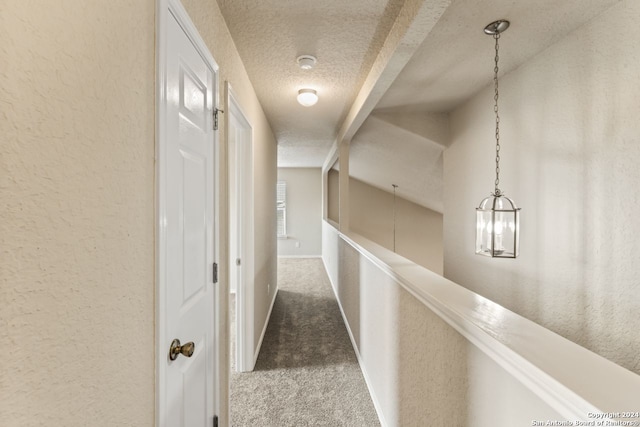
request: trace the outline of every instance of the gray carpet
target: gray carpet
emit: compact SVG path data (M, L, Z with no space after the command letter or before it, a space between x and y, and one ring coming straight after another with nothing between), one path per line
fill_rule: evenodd
M237 373L233 368L231 376L231 421L233 427L256 426L380 426L379 422L321 260L317 259L280 259L278 265L278 293L254 373Z

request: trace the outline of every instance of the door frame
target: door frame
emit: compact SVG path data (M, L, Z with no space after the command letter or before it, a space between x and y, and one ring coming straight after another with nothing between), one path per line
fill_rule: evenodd
M166 166L166 139L167 91L166 87L167 77L168 22L169 14L174 17L200 55L213 72L213 89L215 93L213 101L213 109L219 108L219 68L188 14L179 0L156 0L156 61L155 142L155 192L156 196L155 219L156 234L155 239L156 258L155 263L155 306L156 316L155 337L156 341L155 350L156 370L155 393L155 423L157 427L166 427L166 365L169 337L166 336L166 314L164 310L166 299L167 280L166 269L166 246L167 240L165 224L166 214L165 190L167 185ZM222 346L220 329L222 324L220 305L220 285L213 284L213 293L214 323L213 327L214 347L213 369L214 377L214 400L213 404L214 414L220 414L220 398L222 394L220 378L220 362L224 360L222 352L228 346ZM213 132L214 155L213 174L214 178L213 217L213 246L214 262L220 264L220 235L219 222L220 200L220 151L218 141L218 132Z
M230 83L226 82L225 87L226 91L228 114L226 115L227 145L229 147L230 132L232 128L231 122L234 118L239 123L241 132L237 132L235 142L234 164L230 166L235 176L235 207L235 215L230 215L230 221L234 221L238 232L235 236L229 236L230 239L235 239L241 261L239 275L242 279L236 281L236 344L235 361L236 371L241 372L253 371L255 365L254 348L254 243L253 178L253 129ZM230 253L230 269L238 256ZM238 191L240 182L243 191Z

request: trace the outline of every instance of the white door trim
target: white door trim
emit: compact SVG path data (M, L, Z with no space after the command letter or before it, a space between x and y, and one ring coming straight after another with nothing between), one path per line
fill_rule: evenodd
M155 147L156 169L156 219L156 261L155 265L156 281L156 299L155 303L156 315L156 386L155 407L157 427L166 427L166 413L164 403L166 399L166 363L162 363L167 357L168 349L165 344L170 340L166 335L166 318L164 310L166 299L166 249L167 237L164 222L166 215L165 189L166 185L166 154L163 149L166 145L167 88L167 59L168 39L167 35L169 14L173 15L202 58L214 72L214 89L216 94L213 100L214 108L219 108L218 73L219 68L186 11L179 0L156 0L156 143ZM214 337L215 358L213 370L215 377L213 386L215 399L214 406L214 414L220 414L220 400L221 395L220 370L221 351L227 346L220 346L220 328L222 324L220 316L220 287L215 284L214 295L214 310L215 314ZM214 161L213 170L215 183L214 214L213 222L214 244L213 249L215 260L219 265L220 234L219 225L219 188L220 178L218 133L214 132Z
M236 153L233 157L235 162L232 170L235 175L236 189L236 208L240 202L242 209L235 209L236 216L230 220L235 221L240 232L237 236L230 236L231 239L237 239L237 245L240 249L240 275L242 279L236 285L236 370L240 372L253 371L255 364L254 351L255 347L254 330L254 251L253 176L253 129L245 114L231 85L226 81L227 107L229 111L226 118L227 139L232 128L231 122L234 118L240 124L242 131L237 133L235 140ZM238 255L230 253L230 259L235 260ZM240 192L238 183L243 183Z

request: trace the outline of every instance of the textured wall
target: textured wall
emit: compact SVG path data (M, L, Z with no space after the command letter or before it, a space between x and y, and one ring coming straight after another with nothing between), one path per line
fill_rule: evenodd
M252 127L253 132L254 220L254 233L255 311L254 340L256 345L266 324L269 307L276 289L277 255L276 226L276 201L277 153L276 140L257 98L216 1L212 0L182 0L185 7L220 68L220 89L226 80L231 84L241 107ZM227 233L228 221L227 162L226 129L222 120L219 134L220 152L220 168L219 172L221 189L220 200L220 229ZM228 300L228 270L223 268L220 279L222 301ZM222 240L220 266L228 266L228 234ZM220 313L223 320L221 327L221 340L226 343L228 330L227 323L228 316L225 306L224 313ZM221 425L227 425L228 408L223 407L221 411ZM223 385L227 383L228 371L223 369L221 374ZM219 101L222 109L227 111L226 100L222 95ZM224 360L222 366L227 366L229 360ZM223 404L228 396L221 396Z
M12 356L4 359L0 373L0 414L3 426L32 425L72 426L99 425L154 425L155 384L154 301L154 232L155 1L133 2L117 1L106 4L59 1L54 9L41 4L12 1L0 3L0 135L1 246L0 281L0 339L12 348ZM221 83L230 80L254 128L256 169L256 247L257 323L264 324L276 274L275 208L276 144L215 1L193 0L184 4L221 68ZM228 222L227 210L225 128L220 133L220 229L225 232ZM228 263L226 238L221 239L221 266ZM221 340L226 341L226 309L222 309ZM225 269L221 270L221 283L227 283ZM221 298L227 298L227 287L221 287ZM123 353L123 346L131 344L134 350ZM222 408L222 426L226 420L226 407Z
M493 130L492 89L488 88L451 114L452 145L445 153L445 275L456 282L635 372L640 374L640 355L637 350L640 327L640 266L638 262L640 223L637 218L640 207L640 120L640 65L636 43L640 38L640 3L632 0L621 2L501 79L501 188L522 207L521 257L515 260L494 260L474 255L475 213L473 207L493 189ZM611 27L616 27L616 37L611 37Z
M0 423L5 426L103 426L124 425L151 426L154 422L154 244L154 183L155 1L83 2L60 0L54 6L41 2L3 1L0 5L0 225L0 335L5 351L0 369Z
M443 273L443 245L442 214L423 207L400 197L396 197L396 252L401 255L439 274ZM351 230L393 251L393 214L393 194L376 188L354 178L350 178L350 218Z
M381 115L374 113L365 121L349 144L349 176L383 190L392 190L392 183L398 186L396 193L402 198L442 214L443 210L442 188L443 184L443 160L442 155L447 142L447 132L449 127L448 116L444 114L412 113L398 113Z
M321 233L322 209L322 176L320 168L278 168L278 180L285 181L287 186L287 230L288 238L278 240L278 256L320 256L322 244ZM297 242L300 247L295 247Z
M467 374L466 370L467 350L466 340L406 291L396 282L344 241L339 239L339 277L337 285L337 293L357 345L368 379L388 426L437 425L463 426L467 416Z

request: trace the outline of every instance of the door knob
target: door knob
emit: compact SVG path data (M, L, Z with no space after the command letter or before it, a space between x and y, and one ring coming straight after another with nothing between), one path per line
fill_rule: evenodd
M174 360L181 354L186 357L191 357L194 352L195 346L193 342L188 342L181 346L179 339L174 339L171 344L170 349L169 356L170 360Z

